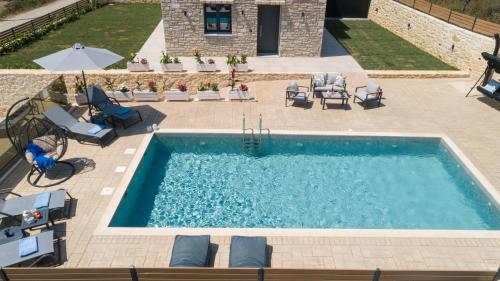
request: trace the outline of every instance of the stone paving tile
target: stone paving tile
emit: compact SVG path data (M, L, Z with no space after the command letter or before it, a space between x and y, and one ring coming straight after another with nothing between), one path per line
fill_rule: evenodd
M323 111L317 99L310 109L292 106L284 107L284 89L289 81L274 81L249 83L258 95L258 102L164 102L140 104L130 102L126 106L139 107L146 121L126 130L118 130L120 137L104 149L90 145L81 145L71 140L65 159L79 162L79 173L62 185L47 189L65 188L78 200L74 217L56 225L55 230L64 237L67 260L63 267L116 267L132 265L150 267L168 267L174 237L148 236L96 236L94 231L112 197L99 194L104 187L117 187L123 175L113 172L117 166L128 166L134 155L124 155L126 149L137 149L143 138L147 126L156 123L162 128L207 128L240 129L242 113L246 113L248 126L257 128L259 113L264 115L264 126L276 130L374 131L381 132L446 133L500 192L500 148L497 144L500 137L498 118L500 104L481 97L466 98L449 85L472 81L447 79L437 80L408 80L384 79L379 81L384 89L383 107L365 110L357 104L351 104L349 111L332 107ZM273 248L272 266L286 268L315 268L372 269L376 266L387 269L451 269L496 270L500 259L500 238L472 238L366 237L278 237L268 237L268 242ZM29 185L24 179L28 168L23 163L1 184L3 188L12 188L22 194L31 194L41 191ZM230 237L214 236L211 241L219 246L214 263L215 267L228 267ZM365 84L364 76L351 75L348 90L352 93L355 86ZM308 81L299 81L304 85L308 85Z

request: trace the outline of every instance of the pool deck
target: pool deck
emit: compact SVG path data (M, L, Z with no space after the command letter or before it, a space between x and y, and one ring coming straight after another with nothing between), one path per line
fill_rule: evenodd
M65 267L109 267L134 265L138 267L168 267L169 259L174 236L95 235L96 229L124 175L124 171L131 163L146 133L146 126L157 122L161 128L222 129L241 129L241 114L246 113L248 127L257 127L259 113L263 114L264 126L274 130L362 132L408 133L419 134L445 134L456 144L496 189L500 192L500 121L499 117L500 103L479 96L463 98L473 81L458 79L430 79L426 80L380 79L385 98L382 107L364 110L360 105L350 103L348 110L336 104L323 111L317 98L310 108L284 106L284 91L287 81L275 81L248 83L257 95L258 102L180 102L130 103L125 105L139 108L146 121L126 130L119 130L120 138L104 149L97 146L79 144L72 140L65 158L77 163L78 173L66 183L50 189L65 188L78 199L75 216L69 220L60 222L55 227L56 231L65 238L64 245L66 256ZM454 238L432 237L417 234L412 237L380 236L359 236L341 235L317 237L283 236L270 236L267 241L273 248L272 267L299 268L373 269L377 267L385 269L497 270L500 259L500 237L478 238ZM1 188L13 188L23 195L38 192L42 189L32 187L25 181L26 167L23 163L1 184ZM228 267L230 236L213 236L211 241L219 246L214 263L214 267ZM355 86L365 84L364 76L353 76L349 78L349 90L353 92ZM306 86L309 81L301 81Z

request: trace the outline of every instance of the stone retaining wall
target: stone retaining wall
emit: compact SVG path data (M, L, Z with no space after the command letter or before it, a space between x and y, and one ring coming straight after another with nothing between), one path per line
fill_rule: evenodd
M1 91L0 100L0 117L5 115L11 104L24 97L31 97L35 95L52 81L63 74L68 90L69 101L74 101L75 85L75 75L81 74L77 72L69 72L61 74L56 74L41 70L0 70L0 87ZM138 80L146 89L148 81L153 80L157 83L158 88L161 92L164 86L173 83L183 82L187 84L190 93L194 94L199 84L206 81L219 83L219 87L222 88L229 85L229 75L225 73L176 73L168 74L155 72L143 73L131 73L125 70L110 70L108 71L90 72L86 73L87 83L92 84L96 83L104 86L107 77L113 80L116 88L122 83L125 83L129 88L133 88ZM309 79L311 74L274 74L244 73L238 74L236 78L244 83L259 81L284 80L294 80Z
M482 74L486 66L485 62L481 56L481 52L492 52L494 45L494 39L467 30L448 23L391 0L372 0L369 13L369 19L375 22L394 33L445 62L462 70L470 72L472 76L476 77Z
M162 1L160 0L107 0L108 3L159 3Z

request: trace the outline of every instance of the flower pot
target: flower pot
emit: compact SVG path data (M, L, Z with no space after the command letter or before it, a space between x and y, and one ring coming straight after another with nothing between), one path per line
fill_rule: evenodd
M245 91L241 91L240 89L236 89L232 90L229 90L228 95L229 100L246 100L253 99L253 97L250 91L249 90Z
M167 64L161 64L161 67L164 72L181 72L183 71L183 67L182 63L171 63Z
M234 67L228 66L229 70L235 69L237 73L238 72L248 72L249 70L248 64L238 64Z
M197 98L200 100L217 100L221 99L220 92L218 91L206 90L208 91L197 91Z
M75 95L75 100L78 105L87 105L88 103L88 101L86 95L83 93L79 93Z
M214 64L202 63L204 64L197 63L197 70L200 72L215 72L217 71L217 67L215 63Z
M126 92L116 91L105 91L105 92L107 96L115 99L120 102L125 102L132 101L133 99L133 97L130 91Z
M133 94L136 101L158 101L160 100L160 96L158 92L154 92L147 90L134 90Z
M189 101L189 95L187 91L182 91L175 89L165 90L165 99L168 101Z
M145 64L139 63L135 63L127 62L127 69L131 72L148 72L152 70L149 67L149 63Z

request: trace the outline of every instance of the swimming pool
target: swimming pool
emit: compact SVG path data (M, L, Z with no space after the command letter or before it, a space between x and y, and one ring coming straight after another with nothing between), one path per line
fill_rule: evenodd
M246 149L239 134L165 134L157 133L152 137L142 158L109 224L113 227L169 228L271 228L316 229L426 229L449 230L500 230L500 212L494 200L485 194L481 185L456 157L442 138L403 137L292 135L281 134L263 138L259 147Z

